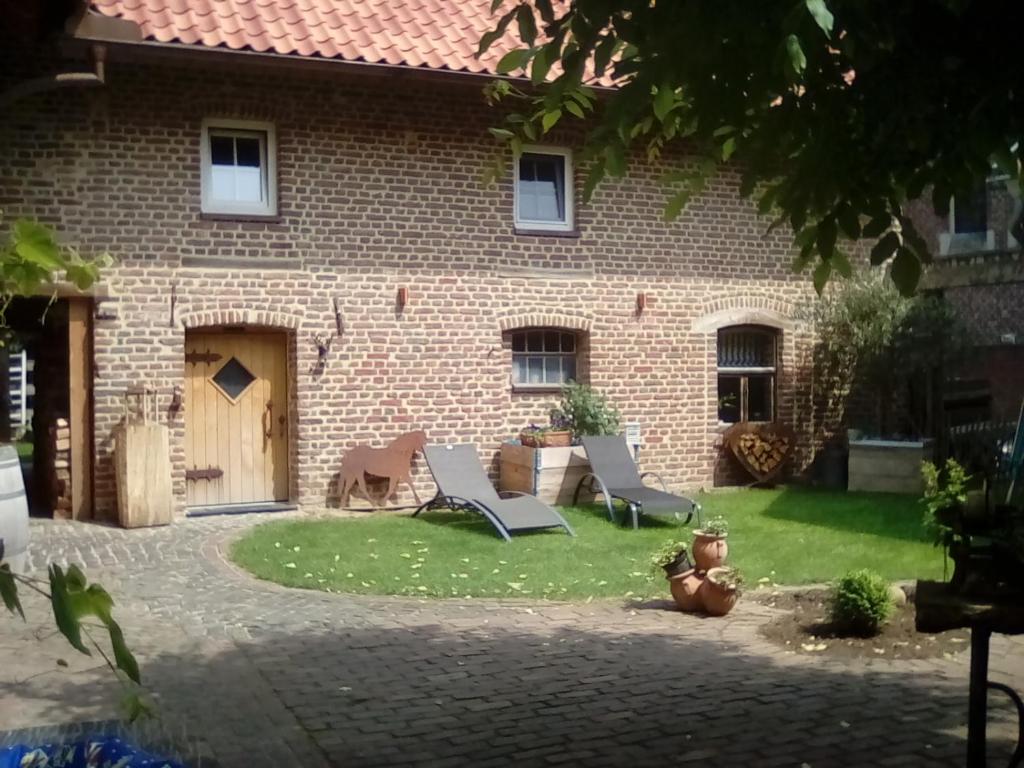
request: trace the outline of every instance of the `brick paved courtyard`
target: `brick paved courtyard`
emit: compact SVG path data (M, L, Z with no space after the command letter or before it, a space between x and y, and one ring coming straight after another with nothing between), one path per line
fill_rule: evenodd
M771 609L747 604L726 620L707 620L652 606L637 608L608 602L581 604L357 598L281 588L249 578L223 561L227 540L261 519L241 516L188 521L169 528L133 531L68 523L34 522L31 563L41 570L49 558L82 563L88 575L109 587L168 731L223 766L522 765L615 765L832 766L962 765L967 656L927 661L832 662L788 654L760 639L757 627L772 616ZM0 625L0 730L114 717L118 691L107 673L51 635L42 601L29 598L30 624L4 619ZM992 677L1024 689L1024 646L998 637L993 644ZM1006 705L993 696L993 765L1004 764L1014 732Z

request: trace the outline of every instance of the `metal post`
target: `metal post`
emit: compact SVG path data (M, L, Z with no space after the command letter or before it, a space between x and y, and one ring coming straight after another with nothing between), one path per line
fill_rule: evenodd
M986 768L986 740L989 649L991 630L983 626L974 626L971 631L971 654L968 723L967 768Z

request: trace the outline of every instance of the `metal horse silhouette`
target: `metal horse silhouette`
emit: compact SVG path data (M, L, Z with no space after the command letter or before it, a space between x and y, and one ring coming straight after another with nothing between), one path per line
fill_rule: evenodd
M375 506L379 506L368 492L365 479L366 474L387 478L389 482L387 491L381 502L380 506L394 495L400 482L407 483L418 505L421 501L411 482L411 462L413 455L426 445L427 437L424 431L420 430L402 435L383 448L372 448L368 446L358 446L346 452L342 457L340 473L340 487L341 507L347 506L351 490L357 485L368 500Z

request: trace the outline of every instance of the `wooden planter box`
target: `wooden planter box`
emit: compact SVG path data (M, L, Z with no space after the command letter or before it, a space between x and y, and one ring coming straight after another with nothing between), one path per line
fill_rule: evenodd
M503 491L517 491L532 494L549 504L563 506L572 504L572 498L578 482L591 470L582 446L537 448L509 443L501 445L499 489ZM579 503L589 503L594 499L592 494L581 491Z
M849 454L848 491L868 491L921 494L924 488L921 472L921 462L933 459L933 445L931 440L921 441L856 440L849 443Z

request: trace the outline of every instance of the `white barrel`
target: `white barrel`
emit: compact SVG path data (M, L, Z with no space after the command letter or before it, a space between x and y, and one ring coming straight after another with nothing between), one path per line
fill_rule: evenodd
M24 570L29 537L29 518L27 501L19 457L13 445L0 445L0 537L4 545L4 562L8 563L16 573Z

